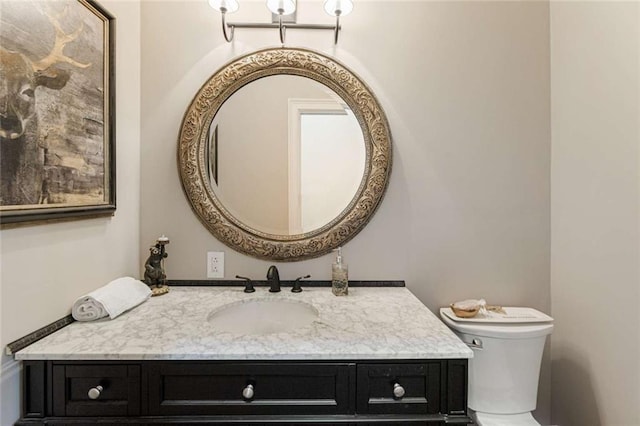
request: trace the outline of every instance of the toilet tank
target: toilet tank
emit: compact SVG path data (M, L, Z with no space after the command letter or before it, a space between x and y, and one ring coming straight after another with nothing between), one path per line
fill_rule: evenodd
M474 357L470 360L469 373L469 392L468 407L476 411L498 414L514 414L532 411L536 408L539 376L541 362L546 336L518 339L503 339L456 332L464 342L473 342L482 345L482 349L474 348Z
M441 316L445 323L466 343L473 349L474 355L469 361L469 378L468 407L476 411L497 414L515 414L533 411L536 407L540 367L546 338L553 330L553 323L499 324L480 324L454 321L445 316Z

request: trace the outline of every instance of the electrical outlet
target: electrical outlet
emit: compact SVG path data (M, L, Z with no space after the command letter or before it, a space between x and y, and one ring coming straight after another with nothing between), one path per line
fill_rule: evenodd
M207 252L207 278L224 278L224 252Z

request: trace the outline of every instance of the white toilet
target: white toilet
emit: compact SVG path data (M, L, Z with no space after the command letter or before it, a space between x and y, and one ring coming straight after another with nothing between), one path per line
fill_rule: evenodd
M469 380L468 405L478 426L529 426L540 425L530 413L536 408L538 383L541 361L546 338L553 330L552 318L532 308L505 308L506 314L479 315L474 318L459 318L448 308L441 308L440 313L443 320L474 352L474 357L469 360Z

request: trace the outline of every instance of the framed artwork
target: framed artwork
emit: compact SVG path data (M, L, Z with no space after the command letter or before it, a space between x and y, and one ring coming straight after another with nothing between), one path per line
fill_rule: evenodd
M0 100L0 194L0 224L64 219L113 214L116 208L115 179L115 110L114 49L115 18L93 0L61 0L57 1L18 1L0 2Z

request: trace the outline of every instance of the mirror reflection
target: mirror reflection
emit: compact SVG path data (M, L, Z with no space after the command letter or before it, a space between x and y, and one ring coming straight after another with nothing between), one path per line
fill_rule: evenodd
M310 232L323 227L336 218L351 203L363 181L366 159L366 150L362 130L354 114L339 96L329 88L309 78L292 75L276 75L258 79L244 86L225 101L209 125L205 157L208 161L208 183L223 206L238 220L250 227L264 233L279 235L296 235Z

